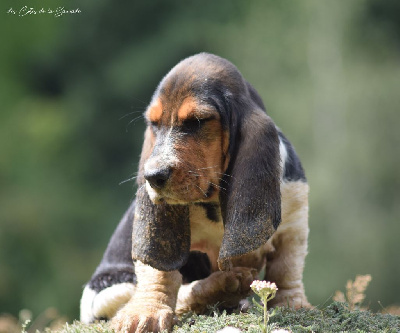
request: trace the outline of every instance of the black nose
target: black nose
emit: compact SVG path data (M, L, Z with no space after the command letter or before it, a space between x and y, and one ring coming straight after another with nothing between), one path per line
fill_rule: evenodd
M146 170L144 174L145 179L148 181L151 186L151 187L160 189L164 187L170 177L171 173L171 169L169 168L164 168L160 169L154 169Z

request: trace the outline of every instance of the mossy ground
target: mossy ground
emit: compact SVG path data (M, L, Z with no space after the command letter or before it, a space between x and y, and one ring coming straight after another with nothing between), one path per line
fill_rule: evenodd
M300 332L369 332L381 332L396 333L400 332L400 317L387 314L373 313L369 311L362 311L358 310L350 311L344 303L335 302L330 305L322 309L315 309L311 310L307 309L294 310L289 308L279 308L271 318L269 323L274 329L283 328L295 333ZM227 326L239 328L241 331L251 333L261 332L260 328L258 324L262 317L261 313L254 309L246 313L238 313L228 314L225 312L220 313L214 310L210 315L186 315L179 324L175 326L173 332L178 333L191 332L196 333L211 332L215 332ZM65 333L111 333L111 330L106 323L102 322L90 325L85 325L79 322L75 322L72 324L66 324L56 332ZM48 333L57 331L46 330Z

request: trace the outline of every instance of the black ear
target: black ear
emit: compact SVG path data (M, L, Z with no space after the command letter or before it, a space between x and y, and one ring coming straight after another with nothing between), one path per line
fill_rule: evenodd
M143 173L144 164L151 154L154 144L154 138L149 128L146 129L139 166L137 181L139 187L136 196L136 204L133 222L132 239L132 258L140 261L162 271L169 271L181 268L186 262L189 256L190 246L190 234L189 211L188 206L176 205L168 205L164 203L154 204L149 197L145 187L145 181Z
M168 271L179 269L185 264L188 258L190 249L190 234L189 211L188 206L178 205L168 205L164 203L155 205L151 201L144 186L141 186L137 192L136 201L136 209L133 223L132 242L132 257L159 270Z
M230 270L230 259L250 252L255 250L267 241L277 228L281 219L280 168L279 140L277 131L273 122L263 111L253 104L254 110L242 112L241 119L236 119L236 125L237 131L232 134L236 137L230 142L234 147L226 174L225 179L228 184L226 192L221 194L221 206L225 227L225 231L219 255L218 263L221 270Z

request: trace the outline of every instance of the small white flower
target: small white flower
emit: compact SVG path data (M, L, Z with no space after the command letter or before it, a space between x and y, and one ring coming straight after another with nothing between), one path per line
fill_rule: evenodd
M261 298L263 305L260 304L253 299L253 303L258 307L262 309L264 313L264 320L263 324L260 324L263 333L269 332L268 326L269 316L267 309L267 302L274 298L278 289L275 283L273 283L266 281L254 280L250 286L253 291Z
M250 286L254 292L262 298L266 298L270 295L273 296L268 299L272 299L275 295L278 289L275 283L272 283L268 281L266 281L254 280Z

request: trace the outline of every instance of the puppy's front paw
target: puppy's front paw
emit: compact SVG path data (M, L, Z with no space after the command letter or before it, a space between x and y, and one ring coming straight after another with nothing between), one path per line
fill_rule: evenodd
M234 267L232 271L226 272L219 272L223 274L224 282L222 286L225 292L239 295L241 298L246 297L249 293L251 288L250 287L251 283L256 279L257 275L257 270L245 267Z
M208 308L206 306L218 304L226 308L236 307L242 299L247 297L250 292L250 284L256 279L257 271L250 268L240 267L236 267L229 271L220 271L212 273L210 276L202 280L195 281L187 285L183 285L179 291L176 312L179 315L186 312L191 311L198 313L202 313Z
M159 332L166 329L166 330L170 331L173 325L174 319L174 313L171 307L167 305L154 303L150 301L149 302L143 301L137 302L133 299L121 309L111 321L111 327L115 332L132 333Z

